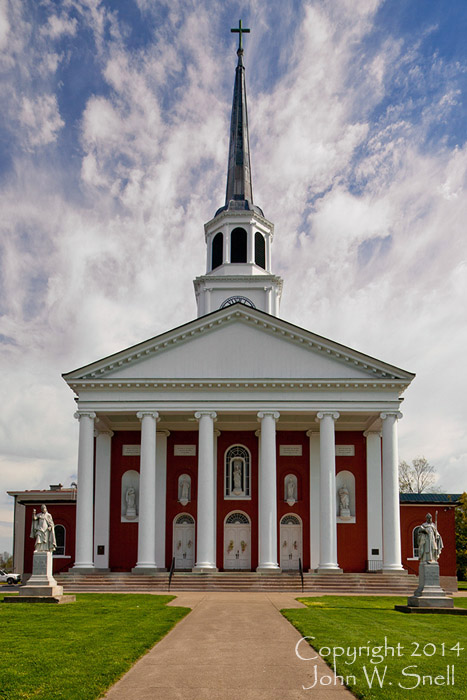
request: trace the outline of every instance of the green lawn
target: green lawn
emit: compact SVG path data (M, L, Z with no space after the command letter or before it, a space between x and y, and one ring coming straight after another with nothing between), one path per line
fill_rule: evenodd
M458 581L458 590L467 590L467 581Z
M135 661L158 641L181 619L190 611L186 608L165 606L174 596L118 594L78 594L76 603L62 605L40 604L0 604L1 653L0 658L0 700L93 700L101 696Z
M310 642L316 650L321 650L325 659L344 679L349 688L360 698L367 700L405 700L434 699L453 700L467 697L467 616L416 614L405 614L394 611L394 604L406 604L406 599L391 597L348 597L324 596L317 598L299 598L307 605L306 609L282 610L283 615L305 636L315 637ZM297 650L304 659L313 656L315 652L304 641ZM309 685L313 685L313 660L303 662L308 668ZM449 666L452 681L452 666L455 670L453 684L448 685L445 677ZM467 608L467 598L456 598L455 606Z

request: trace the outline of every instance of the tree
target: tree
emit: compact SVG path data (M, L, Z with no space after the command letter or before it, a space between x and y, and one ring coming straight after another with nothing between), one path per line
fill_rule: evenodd
M7 569L7 570L12 568L13 564L13 557L8 552L4 551L0 556L0 566L3 568Z
M434 487L436 480L436 468L428 462L426 458L422 456L412 460L411 465L404 461L399 462L399 488L401 493L417 493L430 492L432 493L439 492L439 488Z
M456 509L455 514L456 538L456 547L457 573L459 580L466 580L467 576L467 493L464 492L459 500L459 504Z

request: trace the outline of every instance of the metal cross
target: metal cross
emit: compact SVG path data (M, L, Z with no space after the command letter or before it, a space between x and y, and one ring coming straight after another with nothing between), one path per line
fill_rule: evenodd
M239 51L243 51L243 47L242 36L243 33L250 33L250 29L248 28L243 28L242 24L242 20L240 18L238 28L232 28L231 31L233 33L239 33L239 44L238 49Z

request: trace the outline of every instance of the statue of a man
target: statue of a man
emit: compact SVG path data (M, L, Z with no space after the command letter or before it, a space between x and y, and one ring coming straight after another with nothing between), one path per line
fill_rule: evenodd
M56 541L54 527L54 523L51 514L47 512L47 507L43 504L38 515L35 508L33 512L31 530L30 536L35 539L35 544L34 551L37 552L51 551L52 552L56 550Z
M441 536L438 531L435 523L433 523L431 514L428 513L424 524L420 526L418 531L419 555L419 560L426 562L437 562L443 547L443 542Z
M344 484L338 491L340 508L341 515L342 512L347 513L350 508L350 495L347 488Z
M137 514L136 507L136 492L134 487L130 486L127 490L125 498L126 502L126 512L125 517L128 519L132 519L136 518Z

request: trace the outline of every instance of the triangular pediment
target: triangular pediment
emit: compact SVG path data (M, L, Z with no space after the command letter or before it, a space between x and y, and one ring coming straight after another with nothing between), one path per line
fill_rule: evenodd
M402 380L409 384L414 375L317 335L287 322L241 304L216 311L142 343L64 375L65 380L70 383L79 380L117 380L212 379L293 379Z

